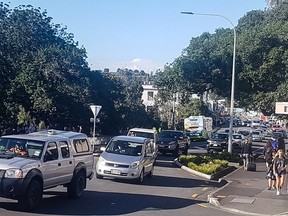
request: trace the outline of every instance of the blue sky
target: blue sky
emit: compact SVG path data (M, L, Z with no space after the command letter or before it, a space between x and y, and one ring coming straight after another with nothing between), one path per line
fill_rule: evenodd
M68 28L67 32L74 34L74 38L80 45L85 47L87 52L89 66L93 69L100 69L109 68L112 72L119 68L142 69L149 73L163 67L166 63L170 63L181 54L182 50L187 47L192 37L196 37L205 32L213 33L216 28L232 28L231 24L226 20L220 17L189 15L182 15L180 11L191 11L197 13L210 13L223 15L232 21L235 26L237 25L239 18L243 17L246 13L252 10L264 10L266 6L265 0L151 0L39 0L11 0L5 1L1 0L6 3L11 2L10 7L29 4L35 7L39 7L43 10L46 9L49 16L53 18L53 23L62 24Z

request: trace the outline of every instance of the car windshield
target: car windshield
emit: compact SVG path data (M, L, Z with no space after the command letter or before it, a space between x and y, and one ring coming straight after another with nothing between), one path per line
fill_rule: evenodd
M214 138L224 139L228 138L228 134L215 133L213 137Z
M163 131L159 133L159 138L179 138L182 134L181 132L171 131Z
M107 145L106 150L106 152L111 153L124 155L133 156L141 156L142 154L142 149L143 143L133 142L128 141L124 140L113 140Z
M274 138L278 138L283 136L283 134L281 133L273 133L272 136Z
M236 139L241 139L242 138L241 135L233 135L233 138Z
M249 135L249 131L239 131L239 133L245 136L248 136Z
M254 131L253 130L252 135L259 135L261 133L258 131Z
M134 136L147 138L154 139L154 133L145 132L135 131L130 131L129 134L129 136Z
M0 156L9 155L27 157L31 158L40 159L45 143L44 141L39 141L24 139L10 138L6 138L2 137L1 139L0 137Z

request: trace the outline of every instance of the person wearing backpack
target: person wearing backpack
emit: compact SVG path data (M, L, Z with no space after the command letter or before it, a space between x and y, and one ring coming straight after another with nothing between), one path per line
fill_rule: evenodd
M278 143L276 139L274 138L273 137L271 144L272 142L273 151L277 152L278 148Z

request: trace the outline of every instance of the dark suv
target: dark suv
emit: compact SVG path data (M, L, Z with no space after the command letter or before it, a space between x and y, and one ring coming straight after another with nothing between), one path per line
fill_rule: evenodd
M217 151L219 152L227 149L228 145L228 133L214 133L211 138L207 140L207 144L206 146L207 152L213 151Z
M159 137L157 143L159 153L160 152L163 154L169 153L173 153L174 156L178 156L179 152L180 149L183 154L187 154L189 146L189 142L187 137L186 137L182 131L172 130L164 130L159 133Z

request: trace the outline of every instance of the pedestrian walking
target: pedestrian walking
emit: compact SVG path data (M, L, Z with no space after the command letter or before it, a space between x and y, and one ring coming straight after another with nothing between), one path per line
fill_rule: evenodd
M266 167L269 168L272 163L272 158L273 160L272 156L273 148L272 144L270 140L268 140L263 150L263 153L266 164Z
M245 139L242 146L241 153L243 161L243 164L244 170L248 171L247 170L247 166L250 161L250 156L252 153L252 146L248 139Z
M278 149L282 149L284 152L285 155L285 142L284 137L279 137L277 141L278 141Z
M283 186L286 175L286 165L284 155L284 153L282 149L279 149L277 152L277 153L274 164L273 165L274 168L273 169L276 179L276 188L277 192L276 195L281 195L281 191Z
M275 160L276 152L273 151L272 154L272 159L270 164L269 162L269 166L267 168L267 174L266 178L268 182L268 190L275 189L275 179L276 179L274 174L273 167Z
M272 144L273 149L276 153L278 149L278 143L276 139L274 138L273 138L271 144L272 142Z

